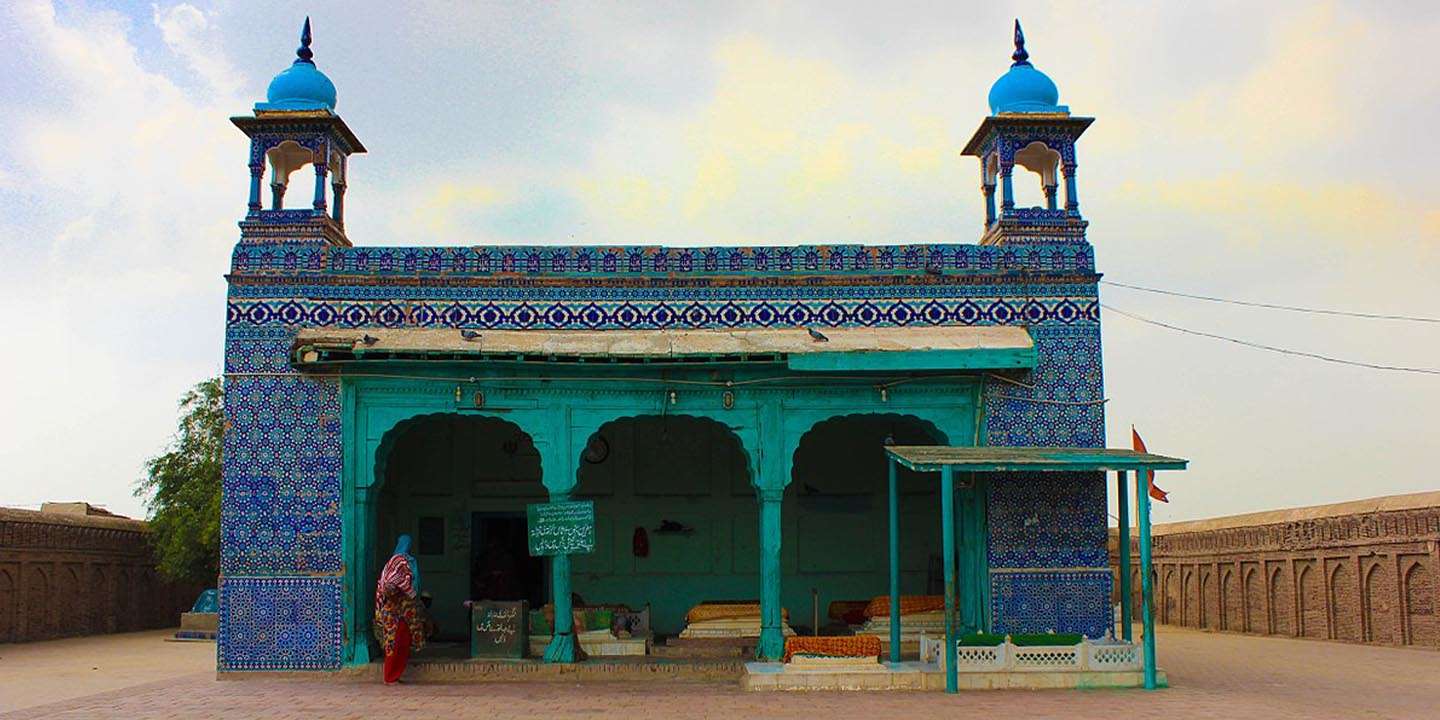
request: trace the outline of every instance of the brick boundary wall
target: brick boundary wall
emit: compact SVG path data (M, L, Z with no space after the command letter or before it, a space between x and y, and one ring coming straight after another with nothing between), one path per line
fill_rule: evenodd
M1436 619L1440 600L1440 492L1383 497L1344 503L1158 525L1154 529L1153 581L1157 622L1204 629L1379 644L1440 647L1440 625ZM1138 568L1132 565L1132 601L1139 618L1140 584ZM1118 578L1116 531L1111 529L1111 568ZM1138 564L1138 556L1132 537L1132 563Z
M148 542L148 527L145 522L116 516L76 514L0 508L0 643L28 641L178 626L179 613L189 609L199 591L197 587L166 582L159 576Z

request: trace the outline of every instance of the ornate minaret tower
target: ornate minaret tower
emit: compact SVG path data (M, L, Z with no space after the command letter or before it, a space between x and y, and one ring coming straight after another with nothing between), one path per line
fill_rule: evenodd
M1068 107L1058 104L1059 94L1056 85L1030 63L1022 30L1017 19L1014 30L1015 49L1010 70L993 84L988 97L991 111L966 145L963 154L981 158L982 188L986 202L986 218L981 244L993 245L1032 242L1084 241L1086 224L1080 213L1076 180L1075 142L1094 119L1070 115ZM1017 165L1037 176L1045 195L1045 207L1015 207L1012 177ZM1062 208L1058 196L1060 175L1065 179L1065 200ZM998 183L1001 195L998 210L995 194Z
M366 151L335 111L336 86L315 66L311 44L311 31L308 17L303 27L295 62L275 77L268 86L266 102L255 104L253 116L232 117L232 122L251 138L249 165L251 178L247 215L241 224L242 241L271 239L300 240L322 240L330 244L349 245L344 233L344 196L349 155ZM314 169L313 186L294 174L308 165ZM262 201L266 165L270 168L268 208ZM291 192L292 181L300 185ZM292 207L286 207L287 195Z

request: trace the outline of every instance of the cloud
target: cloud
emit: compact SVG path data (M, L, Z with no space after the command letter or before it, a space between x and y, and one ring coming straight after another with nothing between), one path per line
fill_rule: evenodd
M234 221L244 207L244 141L225 120L230 112L246 105L237 91L242 79L205 39L212 31L205 13L187 4L155 8L152 20L165 39L163 62L178 60L188 76L206 80L186 87L143 62L127 19L113 12L68 7L63 19L49 3L27 3L6 10L22 29L27 45L14 51L29 54L50 92L14 105L14 132L2 141L9 172L26 182L0 184L0 200L28 207L13 278L0 293L7 308L22 308L21 336L39 338L43 352L10 352L0 358L0 394L9 408L26 408L0 414L0 430L10 439L0 451L0 462L31 482L23 503L51 499L89 499L135 513L129 489L146 457L160 450L173 428L173 401L187 386L219 370L224 288L222 277L235 236Z
M182 3L166 8L156 5L153 9L153 20L168 48L187 64L208 86L213 92L222 97L239 97L242 77L223 55L216 53L214 49L218 44L218 30L212 26L206 14L194 6L187 3Z
M904 220L917 204L954 205L950 190L971 161L959 157L946 102L928 90L929 67L899 82L862 80L827 59L787 51L761 36L741 35L721 40L711 55L716 68L714 90L697 106L668 114L632 107L614 107L609 112L608 130L594 142L590 165L572 175L571 184L585 208L596 242L655 242L664 244L910 242L940 239L947 228L914 224ZM889 230L894 236L876 239L874 232Z

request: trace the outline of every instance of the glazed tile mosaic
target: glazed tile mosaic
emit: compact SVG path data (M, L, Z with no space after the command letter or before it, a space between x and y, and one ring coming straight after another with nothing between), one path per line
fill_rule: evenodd
M1042 572L992 572L992 610L993 632L1000 633L1078 632L1092 638L1102 638L1112 627L1110 598L1111 576L1108 569L1102 568L1094 571Z
M247 670L329 670L339 668L342 631L340 581L333 577L295 578L226 578L219 584L220 612L224 620L219 626L217 666L222 671Z
M381 248L321 246L282 239L238 246L231 260L235 271L252 274L304 272L330 274L361 274L377 276L496 276L532 277L562 275L586 277L678 277L741 273L767 276L905 272L929 269L962 272L1033 271L1087 273L1093 270L1093 253L1087 244L1038 241L1021 248L968 245L840 246L693 248L629 247Z

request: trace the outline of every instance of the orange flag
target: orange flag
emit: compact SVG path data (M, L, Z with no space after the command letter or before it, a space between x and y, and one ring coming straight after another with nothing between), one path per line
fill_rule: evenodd
M1146 474L1147 485L1150 497L1156 500L1168 503L1168 493L1157 487L1154 483L1154 470L1147 470ZM1148 452L1144 442L1132 424L1132 446L1135 451L1140 452Z

